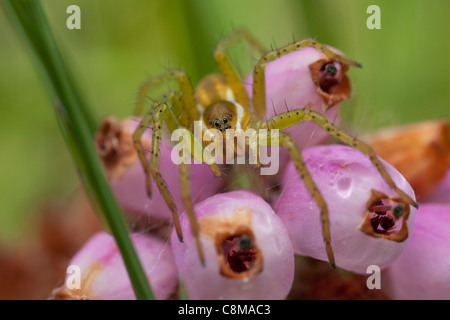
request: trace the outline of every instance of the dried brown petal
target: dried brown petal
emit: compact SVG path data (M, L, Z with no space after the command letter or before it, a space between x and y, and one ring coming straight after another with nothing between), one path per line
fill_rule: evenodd
M450 139L449 122L446 120L438 120L436 121L427 121L405 126L387 129L382 130L367 139L368 142L379 156L394 166L410 183L419 199L433 189L433 188L444 176L448 167L450 166Z
M112 117L107 117L102 122L95 138L95 143L97 152L102 161L107 173L108 177L119 177L133 164L137 161L137 153L133 145L132 137L130 131L123 128L123 123ZM149 150L150 144L147 140L142 139L144 150Z

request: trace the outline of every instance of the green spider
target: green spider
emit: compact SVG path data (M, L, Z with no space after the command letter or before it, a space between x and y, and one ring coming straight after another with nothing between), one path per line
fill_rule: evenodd
M308 109L304 106L276 115L269 119L264 119L266 113L265 74L266 65L282 56L305 47L312 47L323 53L332 60L347 66L361 67L359 63L348 59L316 41L311 39L298 41L268 53L259 42L246 30L238 30L219 42L214 53L214 57L222 74L210 74L201 80L195 91L187 75L182 70L172 69L158 76L149 78L140 88L135 114L142 117L141 123L133 134L133 141L145 173L147 195L151 197L151 175L173 214L174 227L181 242L183 238L178 213L173 199L159 171L159 155L163 126L166 125L170 133L177 129L186 129L191 140L190 149L191 157L202 162L206 162L202 155L194 150L203 150L209 142L205 142L194 135L194 122L198 121L202 124L202 134L214 129L219 130L224 137L224 142L227 129L255 130L266 129L271 138L271 130L277 129L281 130L307 120L315 122L318 126L336 138L367 155L388 185L410 204L417 207L415 201L397 187L371 148L363 142L339 129L322 114ZM333 268L336 266L330 238L330 229L327 205L303 161L301 151L291 136L281 131L277 143L286 148L298 172L321 211L321 221L324 241L329 262ZM251 102L243 82L226 53L227 49L237 41L243 39L263 55L253 70L253 98ZM187 212L201 262L204 263L204 257L199 235L199 226L195 217L190 191L189 165L182 162L179 166L183 202ZM147 95L150 90L170 80L176 80L180 91L171 91L160 96L152 105L149 111L143 115L143 111ZM142 135L149 126L152 127L152 135L150 164L147 159L141 140ZM217 178L221 173L216 163L207 163ZM269 138L257 141L261 145L270 144ZM199 149L192 146L203 144Z

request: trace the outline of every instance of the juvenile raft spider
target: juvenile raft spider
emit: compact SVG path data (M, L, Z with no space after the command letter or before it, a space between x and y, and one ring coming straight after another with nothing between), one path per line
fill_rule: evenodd
M173 199L159 171L159 154L163 126L165 123L170 133L179 128L187 129L193 145L201 143L194 134L194 121L202 121L202 134L209 130L220 129L225 139L226 129L241 129L245 132L249 129L267 129L269 137L273 129L283 129L307 120L315 122L318 126L336 138L367 155L388 185L410 204L417 207L415 201L397 187L371 148L363 142L339 129L322 114L302 106L266 119L265 70L267 64L288 53L307 47L312 47L323 53L331 60L347 66L361 67L359 63L348 59L315 40L309 39L301 40L269 52L246 30L238 30L219 42L214 51L214 57L222 74L208 75L201 80L195 91L187 75L181 70L171 69L160 75L148 79L140 88L135 114L142 117L141 123L133 134L133 141L145 173L147 194L151 198L151 174L172 213L174 226L180 241L183 239L178 213ZM286 148L300 176L320 209L323 238L329 262L334 269L335 261L330 238L330 229L327 205L303 161L301 151L291 136L280 131L278 144ZM226 50L239 39L246 41L259 52L262 56L253 71L253 98L251 102L245 89L244 84L227 55ZM204 257L199 235L199 227L194 214L193 205L190 195L189 165L181 163L179 167L182 196L201 262L204 263ZM149 111L143 115L145 101L150 90L169 80L176 80L180 90L165 93L154 101ZM152 128L150 164L146 158L145 151L141 143L141 137L148 127ZM195 148L190 148L191 157L204 162L203 155L195 153ZM217 177L222 173L215 163L210 163L209 167ZM326 73L333 76L337 70L326 67ZM269 138L263 142L258 140L258 144L268 143Z

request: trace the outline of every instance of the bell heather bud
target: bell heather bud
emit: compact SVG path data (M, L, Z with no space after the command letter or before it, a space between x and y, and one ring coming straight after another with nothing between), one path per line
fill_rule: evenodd
M382 273L382 288L389 297L393 299L427 299L450 300L450 254L449 248L450 232L450 204L433 204L429 203L420 205L416 216L414 230L410 240L398 259Z
M179 242L175 232L172 233L171 244L176 264L191 299L285 299L292 285L294 269L294 256L291 244L285 227L269 205L260 197L247 191L234 191L234 192L218 194L196 205L194 209L196 213L200 230L200 237L205 257L205 263L203 267L199 259L193 235L190 231L188 220L185 214L181 220L183 232L185 236L183 244Z
M323 53L312 47L306 47L287 54L267 64L265 71L266 119L289 110L303 108L307 106L313 110L323 113L328 119L336 124L339 123L338 103L349 98L351 94L351 88L350 81L346 74L348 67L330 59ZM312 121L306 121L283 130L294 138L300 148L304 148L321 143L329 138L327 133L320 130ZM253 94L252 92L253 74L246 79L247 92L251 98ZM337 49L329 48L337 52Z
M128 300L136 298L124 263L114 238L105 232L100 232L92 237L76 255L70 261L64 285L60 288L53 290L52 299L84 300ZM170 299L176 294L178 287L178 275L169 246L158 239L149 235L135 233L130 236L153 292L157 299Z
M405 245L409 233L412 229L416 209L411 207L390 188L367 156L355 149L340 145L328 145L308 148L303 153L304 160L327 205L331 232L331 243L337 266L356 273L365 274L368 266L375 265L384 268L398 257ZM276 212L284 222L291 238L295 253L327 261L319 208L299 176L293 163L290 163L283 178L282 192L274 207ZM414 198L414 193L406 180L390 165L381 161L396 185L410 196Z

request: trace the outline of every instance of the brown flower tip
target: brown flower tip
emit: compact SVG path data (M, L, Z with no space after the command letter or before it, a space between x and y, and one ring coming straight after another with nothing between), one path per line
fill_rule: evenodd
M60 287L53 290L48 300L92 300L91 286L92 282L98 275L102 271L103 267L100 263L92 262L82 276L80 288L74 288L72 289L68 288L66 284Z
M409 203L399 197L390 197L379 191L372 189L372 194L367 203L366 211L363 217L363 219L358 229L370 236L398 242L402 242L408 238L408 228L406 223L410 213Z
M97 152L106 170L108 177L117 177L122 175L137 159L137 153L134 147L132 139L132 130L112 117L108 117L103 120L95 137L95 144ZM147 144L144 149L149 149ZM145 140L142 141L145 145Z
M84 295L78 295L73 293L72 290L69 290L65 287L60 287L62 288L57 288L52 291L50 298L49 296L48 300L91 300L90 298Z
M199 226L202 234L213 238L215 242L220 270L221 274L226 277L240 279L252 276L261 272L263 267L262 253L258 247L253 233L251 227L251 213L246 209L241 209L235 211L231 216L221 216L213 215L205 217L199 219Z
M351 87L349 78L346 74L349 66L340 64L341 69L339 73L336 66L338 63L328 58L323 58L309 65L310 70L313 82L317 87L318 94L322 97L323 103L323 111L327 110L338 103L349 98L351 94Z
M394 166L407 180L411 185L419 199L433 189L433 188L445 175L447 169L450 165L450 132L448 120L439 120L435 121L427 121L405 126L382 130L366 140L379 156Z

